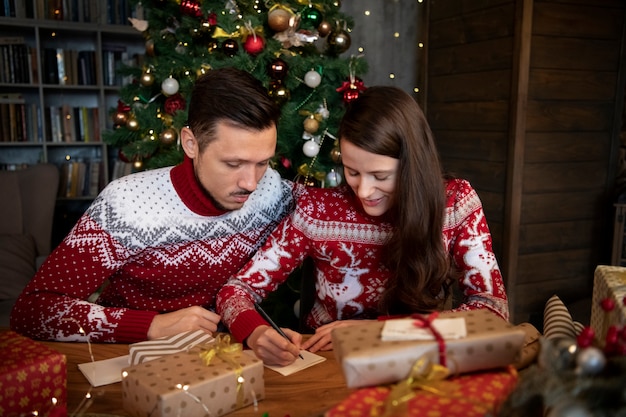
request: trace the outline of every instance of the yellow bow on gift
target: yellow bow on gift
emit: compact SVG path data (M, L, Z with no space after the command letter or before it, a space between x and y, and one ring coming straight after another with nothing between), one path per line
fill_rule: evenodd
M427 357L422 357L416 361L412 367L408 377L392 387L384 405L383 413L380 417L390 417L396 415L402 415L407 402L416 395L416 390L423 390L435 394L444 396L454 392L454 384L444 381L450 374L449 370L444 366L437 364L433 364ZM371 417L378 417L378 407L372 407Z
M230 335L221 333L217 335L215 342L211 346L210 348L204 349L199 353L199 355L205 365L209 366L214 357L217 357L223 361L231 365L235 371L235 375L237 384L236 388L237 394L237 408L241 408L243 406L244 396L244 392L242 388L245 381L244 377L242 375L243 368L237 359L243 351L243 345L240 343L231 343Z

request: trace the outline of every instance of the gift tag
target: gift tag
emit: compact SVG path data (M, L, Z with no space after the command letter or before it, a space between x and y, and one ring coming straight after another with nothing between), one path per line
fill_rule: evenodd
M427 328L418 326L415 319L407 318L401 319L391 319L385 321L381 334L381 341L423 340L435 340L433 333ZM467 336L467 332L464 318L461 317L457 318L440 318L433 320L432 325L442 336L445 339L459 339Z

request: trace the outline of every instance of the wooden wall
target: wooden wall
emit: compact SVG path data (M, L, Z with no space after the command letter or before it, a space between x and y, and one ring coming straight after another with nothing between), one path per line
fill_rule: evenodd
M623 51L626 3L622 0L430 0L428 14L427 115L435 133L445 168L471 181L482 199L509 294L512 319L516 323L540 317L546 300L555 292L567 302L591 297L594 266L610 261L613 192L624 94Z

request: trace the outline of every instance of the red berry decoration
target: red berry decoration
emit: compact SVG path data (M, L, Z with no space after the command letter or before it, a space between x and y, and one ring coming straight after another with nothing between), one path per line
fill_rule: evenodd
M588 327L584 327L580 334L578 335L577 339L577 343L579 347L584 348L591 346L593 342L593 340L595 336L595 332L592 328L587 326Z
M615 303L613 299L608 297L601 300L600 305L602 309L606 312L608 312L612 311L615 307Z

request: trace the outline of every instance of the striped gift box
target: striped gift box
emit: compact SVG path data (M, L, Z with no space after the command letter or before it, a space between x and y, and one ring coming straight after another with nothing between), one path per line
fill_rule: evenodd
M185 332L173 336L147 341L135 343L129 346L130 364L135 365L159 358L165 355L177 353L188 350L199 344L206 344L215 340L212 336L201 330Z

